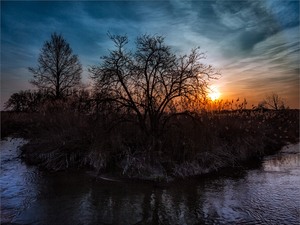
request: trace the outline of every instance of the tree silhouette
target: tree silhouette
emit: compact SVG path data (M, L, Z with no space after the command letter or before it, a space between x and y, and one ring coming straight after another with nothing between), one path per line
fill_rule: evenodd
M24 90L26 91L20 91L16 93L13 93L5 104L5 109L8 109L12 111L19 112L34 112L38 111L40 106L48 99L48 93L47 93L40 91Z
M113 35L108 34L117 49L110 51L110 55L102 57L102 61L100 65L91 67L90 71L95 82L96 91L101 94L103 101L112 101L120 112L126 112L137 116L131 121L137 121L141 129L151 136L156 137L160 135L164 125L168 118L176 113L181 113L188 108L183 108L179 111L180 102L195 101L205 95L208 82L209 79L214 78L218 75L210 65L205 65L199 61L205 57L204 53L199 53L199 48L193 49L189 55L179 56L179 57L172 53L171 48L164 43L164 38L160 36L156 36L144 35L137 38L136 45L136 50L133 54L125 49L128 42L127 36Z
M51 36L51 40L45 42L42 49L38 59L38 66L35 68L30 67L29 70L33 75L33 80L30 82L41 90L47 90L53 97L57 99L62 98L70 94L70 89L76 86L80 83L81 77L82 67L77 56L72 53L72 50L69 45L64 38L60 35L53 33Z
M277 110L281 109L285 109L286 108L284 99L281 97L276 93L271 93L270 95L269 93L261 104L266 107L272 109Z

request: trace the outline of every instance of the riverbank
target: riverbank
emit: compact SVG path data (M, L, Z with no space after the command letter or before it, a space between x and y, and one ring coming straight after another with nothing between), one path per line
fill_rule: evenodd
M295 197L299 192L300 182L299 177L300 173L299 162L299 144L293 145L283 149L276 154L263 158L259 166L251 169L230 171L219 176L195 177L187 178L183 180L178 179L164 187L159 182L159 188L151 182L137 181L130 179L123 181L114 181L94 178L97 173L83 170L67 170L53 173L39 170L34 166L28 166L19 159L20 150L16 147L24 143L23 139L8 139L1 141L1 172L0 176L1 190L1 224L63 224L68 225L79 224L171 224L234 224L238 223L259 224L285 224L299 224L298 208L300 199Z
M299 110L263 111L245 110L243 111L236 111L213 113L203 113L196 115L192 118L186 117L176 118L176 126L169 126L163 135L156 140L159 148L149 154L153 145L149 142L149 138L140 133L137 127L130 124L123 124L114 129L106 130L104 121L96 120L89 116L77 115L70 112L60 112L45 114L33 114L5 112L1 114L2 124L2 136L12 135L21 136L31 141L22 147L22 158L29 164L36 165L45 170L56 171L72 169L89 168L95 170L99 178L104 174L114 174L119 177L148 180L159 182L167 182L177 178L183 178L217 172L225 168L241 168L249 160L259 161L263 156L275 153L288 143L295 143L299 141Z

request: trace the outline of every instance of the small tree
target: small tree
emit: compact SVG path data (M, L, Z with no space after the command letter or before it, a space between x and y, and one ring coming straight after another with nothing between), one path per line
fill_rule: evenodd
M281 97L276 93L272 93L272 94L267 95L265 99L261 104L267 108L274 109L274 110L285 109L286 107L284 99Z
M20 91L16 93L13 93L5 104L5 109L6 109L17 112L34 112L38 111L40 106L49 98L48 94L44 92L38 91L24 90L26 91Z
M112 101L119 110L137 116L133 121L137 121L141 129L147 134L156 138L160 135L163 127L169 117L179 112L179 108L181 113L189 109L180 107L180 103L188 101L193 102L205 95L207 86L209 79L218 77L217 74L210 65L205 65L199 61L205 57L204 53L199 53L199 48L193 49L189 55L179 56L179 57L172 53L171 48L164 43L164 38L160 36L154 36L144 35L136 39L136 50L133 54L125 49L128 40L127 36L109 35L115 45L116 49L110 52L109 56L104 56L100 65L89 68L95 83L96 92L101 93L102 101Z
M51 35L51 40L45 42L38 59L38 66L35 68L30 67L29 70L33 75L33 80L30 82L41 90L46 90L53 96L57 99L62 98L70 94L70 89L76 86L80 83L81 77L82 67L79 61L77 55L72 54L72 50L69 45L63 37L55 33Z

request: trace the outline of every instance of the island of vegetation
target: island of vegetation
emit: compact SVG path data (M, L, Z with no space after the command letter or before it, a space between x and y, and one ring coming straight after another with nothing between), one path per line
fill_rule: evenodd
M38 59L37 68L28 68L33 75L32 83L37 89L15 92L6 103L7 111L1 112L1 137L16 135L24 137L30 141L22 147L22 157L27 163L36 165L45 170L54 171L87 168L97 171L98 175L109 173L123 177L159 181L167 181L177 178L201 175L222 170L229 167L234 168L242 167L244 163L250 160L260 160L262 156L276 152L286 144L299 141L299 110L286 108L283 100L275 93L270 94L257 106L247 107L247 101L238 99L230 101L208 99L208 94L210 81L219 77L219 72L209 65L202 63L205 56L198 48L192 49L189 55L177 56L161 36L142 35L136 39L136 47L131 51L127 50L128 40L127 36L107 34L116 46L107 55L102 57L99 65L89 67L93 87L84 87L81 83L82 66L63 36L54 33L49 41L45 42Z

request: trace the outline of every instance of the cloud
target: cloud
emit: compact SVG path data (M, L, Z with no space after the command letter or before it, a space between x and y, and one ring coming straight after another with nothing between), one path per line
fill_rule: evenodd
M265 40L275 34L282 31L284 29L300 25L299 24L299 3L291 3L287 4L286 1L276 1L276 4L266 4L270 1L219 1L213 5L214 12L223 28L226 28L221 43L223 47L223 52L224 56L233 56L237 54L241 56L244 56L252 52L255 45ZM297 11L294 7L296 7Z
M300 56L299 35L299 28L291 28L273 35L255 45L251 53L248 57L241 58L235 57L232 62L224 66L223 75L223 82L231 89L235 89L236 93L252 93L250 97L258 98L260 96L264 96L266 93L274 91L287 95L292 96L294 107L297 107L297 98L299 103L299 94L297 97L296 93L299 93L299 54Z
M299 25L299 1L289 0L281 1L283 0L267 0L264 5L269 14L270 14L283 29L288 28L294 27Z
M256 94L275 88L283 92L288 87L291 92L296 93L296 81L299 74L299 1L286 1L276 0L254 1L250 0L240 1L191 1L171 0L169 1L102 1L80 2L11 2L5 1L1 3L1 67L2 79L6 79L7 89L15 90L21 81L27 83L31 75L22 70L14 70L36 65L39 52L45 40L49 39L52 32L62 33L82 63L85 70L84 77L88 77L87 66L98 64L100 56L106 55L113 45L106 34L108 30L114 34L127 34L130 40L129 48L134 48L134 41L137 36L143 34L156 34L166 36L166 41L177 54L184 54L189 52L191 48L201 46L201 51L206 52L208 58L205 62L223 70L223 77L220 81L228 92L243 93L243 90L257 90ZM19 80L12 78L19 76ZM230 92L229 87L233 88Z

